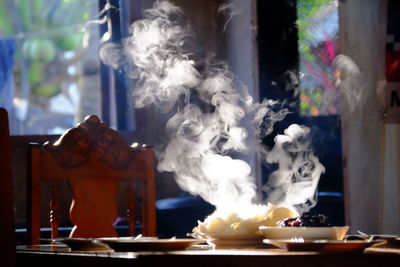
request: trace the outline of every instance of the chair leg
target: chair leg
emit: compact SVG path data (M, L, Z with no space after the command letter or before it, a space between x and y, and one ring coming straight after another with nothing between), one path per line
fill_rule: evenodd
M59 215L59 205L57 197L57 185L56 181L52 181L52 197L50 203L50 216L51 234L51 238L54 239L58 238Z
M129 235L132 236L136 235L135 234L135 228L134 230L135 222L135 213L134 215L135 209L135 200L134 202L135 194L135 186L133 183L129 183L129 200L128 209L127 213L128 217Z

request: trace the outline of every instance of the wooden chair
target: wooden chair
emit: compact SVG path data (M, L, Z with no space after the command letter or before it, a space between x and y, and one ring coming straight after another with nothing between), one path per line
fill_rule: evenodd
M41 186L44 181L49 181L51 185L50 216L51 238L58 238L59 214L59 208L57 182L67 180L72 192L72 201L69 213L70 220L74 225L69 237L103 237L118 236L113 226L118 215L116 194L122 181L127 181L129 190L127 214L130 235L134 235L135 217L135 210L138 206L136 199L142 198L142 210L141 214L142 234L146 236L156 236L154 152L152 148L144 146L128 146L119 134L104 123L97 117L93 115L88 117L76 127L68 130L54 143L46 143L42 145L32 145L30 151L30 160L28 188L28 221L27 226L28 238L32 244L39 244L41 221L41 211L40 206ZM141 189L141 196L136 196L137 188Z
M13 184L11 162L11 142L9 130L8 115L7 111L3 108L0 108L0 151L1 155L0 164L0 233L2 240L0 243L0 249L1 261L3 266L15 266L16 248L14 214L14 203Z

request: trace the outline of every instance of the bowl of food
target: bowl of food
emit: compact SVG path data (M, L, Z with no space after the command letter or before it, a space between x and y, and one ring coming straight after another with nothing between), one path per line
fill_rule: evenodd
M260 231L265 239L292 240L290 239L303 240L342 240L346 234L349 228L348 226L336 227L274 227L260 226Z
M277 226L273 227L269 226L260 226L259 230L265 239L278 240L304 240L302 241L311 240L342 240L348 232L349 228L348 226L343 226L331 227L327 222L327 218L323 215L314 215L304 214L297 217L292 218L288 218L277 223Z
M217 248L257 247L266 246L262 241L263 240L263 236L259 230L260 225L275 226L277 222L286 218L296 216L297 214L289 209L268 204L269 205L257 205L247 206L246 209L238 209L229 213L216 212L207 217L203 222L199 222L199 225L193 229L193 232L188 235L198 238L206 240L207 243Z

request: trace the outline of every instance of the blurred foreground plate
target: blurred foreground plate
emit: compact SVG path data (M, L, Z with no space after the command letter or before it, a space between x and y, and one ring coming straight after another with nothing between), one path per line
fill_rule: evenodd
M264 237L260 234L238 234L226 235L222 234L220 235L213 235L207 237L207 243L213 247L219 249L233 249L240 248L244 249L249 248L263 248L274 247L262 242Z
M367 248L372 246L376 246L381 244L386 241L379 240L373 241L351 240L319 240L299 242L295 242L292 240L272 240L264 239L263 242L267 244L270 244L289 251L315 251L329 253L356 253L363 252Z
M260 226L259 229L265 239L274 240L272 239L281 240L289 240L295 238L301 240L335 240L342 240L348 232L349 228L348 226L338 227L274 227Z
M131 238L98 238L97 241L105 244L111 248L118 252L137 251L161 251L180 250L184 250L190 246L204 242L204 240L195 239L191 238L175 239L168 239L146 238L141 238L137 239Z
M95 239L91 238L60 238L53 240L54 242L61 243L66 245L73 251L113 251L110 247L105 244L97 242Z

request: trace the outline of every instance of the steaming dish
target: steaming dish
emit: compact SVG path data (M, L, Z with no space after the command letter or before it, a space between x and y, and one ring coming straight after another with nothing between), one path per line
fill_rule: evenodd
M272 240L288 241L297 242L303 242L311 240L342 240L345 236L349 229L349 226L337 227L272 227L260 226L259 229L265 239Z
M266 205L254 205L245 209L242 209L241 213L236 212L226 213L219 212L217 211L209 216L202 222L199 221L198 226L193 229L193 235L197 237L208 238L224 236L243 236L241 237L261 236L259 229L260 226L264 226L275 227L279 221L281 221L287 218L292 218L298 216L297 213L287 208L281 207L277 207L271 204Z
M329 225L328 221L326 216L322 214L313 215L309 214L301 214L303 215L297 217L291 218L290 217L278 222L277 221L277 226L284 227L328 227Z
M296 242L303 242L307 240L316 240L320 239L327 240L342 240L350 228L348 226L340 227L330 227L326 216L322 214L313 215L307 214L301 214L303 215L291 218L287 218L281 221L277 222L276 227L260 226L259 229L262 234L263 234L264 238L272 240L296 240Z
M290 240L294 238L299 241L324 239L325 240L342 240L349 230L349 226L337 227L330 227L325 216L321 214L316 215L304 214L300 216L292 210L282 207L277 207L271 204L266 205L259 205L248 207L245 214L241 214L234 212L227 214L216 212L207 217L203 222L199 222L197 227L193 228L193 236L210 240L212 244L222 247L233 246L238 248L238 244L247 246L260 246L263 238L274 240Z

